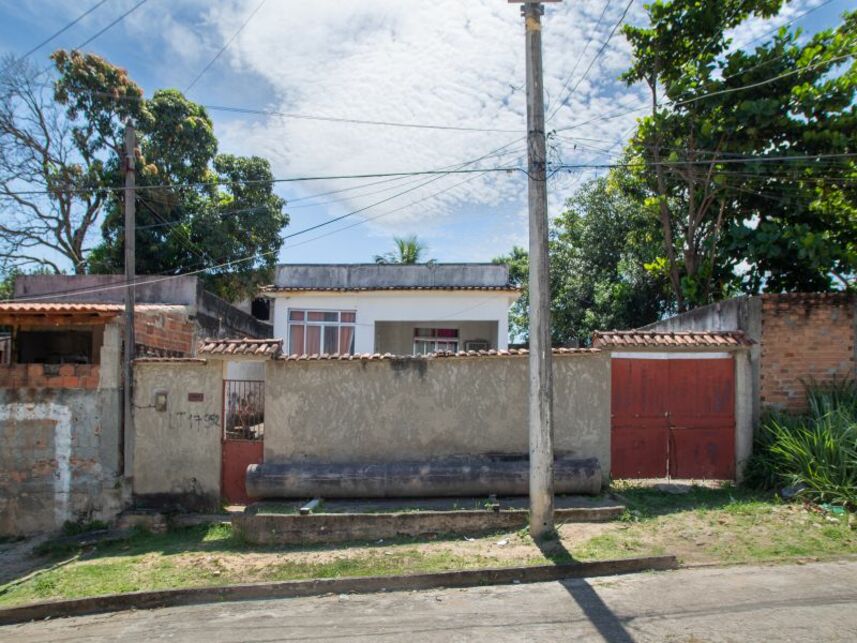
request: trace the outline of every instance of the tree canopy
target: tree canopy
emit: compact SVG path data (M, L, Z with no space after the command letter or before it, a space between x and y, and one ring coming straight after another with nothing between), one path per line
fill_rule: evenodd
M840 27L820 32L801 45L797 34L784 29L752 51L733 49L725 33L751 15L767 17L780 9L780 0L736 0L714 3L674 0L649 5L650 26L623 28L632 46L633 64L623 77L630 83L643 80L652 92L651 114L641 120L629 148L642 189L639 197L661 226L663 250L659 265L668 274L678 309L707 303L738 291L825 290L850 286L855 273L854 160L836 155L853 153L857 139L857 64L853 59L857 46L857 11L846 15Z
M647 270L644 266L656 258L660 248L659 230L640 205L627 193L627 175L615 174L588 181L566 203L566 210L552 222L549 243L552 333L552 340L556 345L587 344L593 331L603 329L636 327L653 321L670 308L668 284L661 274ZM511 253L494 261L509 265L512 283L522 287L522 295L514 306L510 318L512 336L527 337L527 297L528 258L526 250L515 247Z
M15 73L4 70L0 83L0 200L20 216L0 230L0 249L5 269L30 263L61 271L66 258L77 272L122 272L124 268L123 192L107 189L125 184L121 168L126 120L131 119L137 131L136 262L138 274L178 274L198 270L207 288L230 300L253 295L261 282L268 281L282 242L280 232L288 222L284 200L273 193L273 175L266 159L220 154L212 122L205 109L174 90L158 90L148 99L125 71L96 55L59 50L52 55L56 73L52 91L47 77L34 66L16 62ZM26 201L15 195L24 185L45 187L45 197ZM100 243L92 237L100 222L102 235Z

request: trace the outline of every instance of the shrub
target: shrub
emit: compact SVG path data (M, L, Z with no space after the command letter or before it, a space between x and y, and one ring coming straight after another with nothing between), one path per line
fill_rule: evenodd
M853 382L840 382L823 387L813 386L808 391L808 412L803 415L772 415L763 424L755 439L754 455L748 465L747 476L749 484L769 488L785 485L799 485L802 495L815 502L828 502L857 508L857 385Z

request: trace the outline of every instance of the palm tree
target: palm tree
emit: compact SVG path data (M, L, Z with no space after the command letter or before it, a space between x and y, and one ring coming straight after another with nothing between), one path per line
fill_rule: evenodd
M397 250L374 256L374 261L379 264L416 264L420 263L429 248L424 242L420 241L416 235L412 235L405 237L394 237L394 242ZM430 263L434 260L427 260L426 263Z

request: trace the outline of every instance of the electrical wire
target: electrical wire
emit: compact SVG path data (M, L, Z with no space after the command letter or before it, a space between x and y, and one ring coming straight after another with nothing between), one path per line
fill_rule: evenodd
M254 16L258 13L267 0L262 0L240 26L238 29L221 48L214 57L210 60L185 89L183 93L187 94L208 70L228 48L231 44L243 30Z
M574 66L564 82L558 96L562 97L569 85L578 67L595 36L612 1L613 0L606 0L605 4L595 26L592 30L588 39L581 53L576 59ZM546 122L551 120L563 103L560 100L560 105L551 113Z
M122 14L100 30L76 47L75 50L80 50L88 45L119 23L147 2L149 0L140 0L138 3Z
M575 84L569 93L569 98L574 95L580 85L587 76L596 62L603 54L607 46L618 28L624 20L634 1L635 0L629 0L619 20L614 25L607 38L591 61L581 77ZM565 105L565 98L559 102L559 103L552 114L548 117L548 121L554 116L561 107Z
M25 53L16 59L16 63L22 61L53 40L73 27L108 1L109 0L101 0L89 9L82 13L76 18L41 42L34 46Z

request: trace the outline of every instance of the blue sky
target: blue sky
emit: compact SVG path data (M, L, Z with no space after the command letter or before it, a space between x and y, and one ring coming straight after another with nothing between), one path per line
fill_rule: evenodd
M267 0L226 50L191 89L188 97L203 104L348 118L510 130L506 132L471 132L401 128L211 111L222 152L262 155L271 161L276 177L354 174L434 169L471 161L507 144L503 155L485 159L469 167L518 166L523 162L525 127L523 32L517 7L500 0L318 0L314 2ZM288 234L363 207L367 210L328 227L287 241L279 259L290 262L359 262L390 249L392 235L417 234L429 244L429 256L440 261L484 261L526 242L526 184L519 172L402 179L368 186L378 179L325 181L277 186L278 192L290 202ZM630 50L617 32L579 86L578 81L626 7L626 0L568 0L548 7L544 22L545 83L550 127L568 127L587 122L564 135L561 155L566 162L603 162L606 157L591 147L619 149L633 126L635 114L607 121L598 118L646 102L642 87L629 88L615 80L628 64ZM86 48L127 69L149 96L154 89L173 87L184 90L253 12L260 0L150 0ZM6 0L0 2L0 50L22 54L98 1ZM809 34L836 24L841 13L856 6L854 0L794 0L776 21L747 23L733 37L738 46L815 6L824 5L796 23ZM43 61L55 47L76 47L139 0L109 0L31 58ZM557 175L549 184L551 213L556 214L584 175ZM642 1L634 0L625 21L635 24L643 22ZM364 186L324 197L319 193Z

